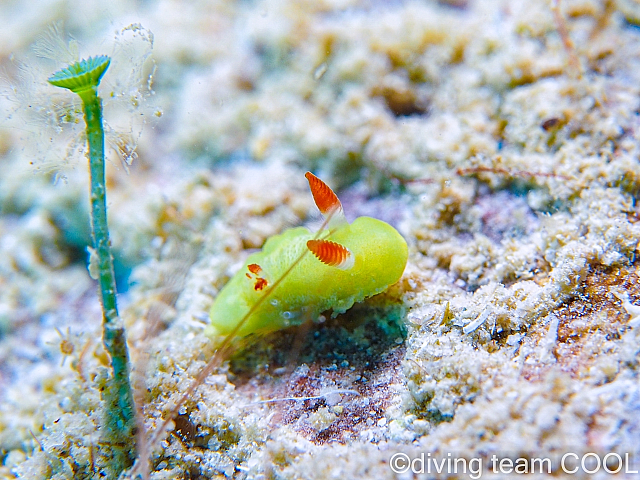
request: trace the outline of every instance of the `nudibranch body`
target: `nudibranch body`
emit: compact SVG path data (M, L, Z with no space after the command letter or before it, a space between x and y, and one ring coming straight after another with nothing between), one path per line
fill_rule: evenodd
M327 185L311 173L306 174L317 206L326 218L327 229L314 234L304 227L293 228L268 239L262 250L249 256L245 264L219 293L210 311L211 324L207 333L212 336L234 333L239 337L254 333L266 333L302 323L308 319L315 320L324 311L332 309L334 316L347 310L355 303L386 290L388 286L397 282L403 273L408 257L407 244L401 235L388 223L369 217L360 217L350 224L346 222L339 199Z

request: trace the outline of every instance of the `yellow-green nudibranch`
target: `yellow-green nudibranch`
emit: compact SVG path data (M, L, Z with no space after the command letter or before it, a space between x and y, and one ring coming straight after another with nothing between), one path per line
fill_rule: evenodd
M355 303L382 292L399 280L405 268L408 256L407 244L401 235L388 223L369 217L360 217L350 224L346 221L338 196L321 180L307 171L307 178L316 204L326 219L322 230L314 235L305 227L293 228L268 239L261 251L250 255L244 265L220 292L210 310L211 323L206 332L211 336L234 334L241 337L253 333L266 333L316 319L324 311L332 308L334 316L347 310Z

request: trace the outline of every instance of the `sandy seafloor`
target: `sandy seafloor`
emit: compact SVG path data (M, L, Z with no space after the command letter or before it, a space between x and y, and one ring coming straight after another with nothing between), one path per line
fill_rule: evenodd
M603 466L594 475L565 473L559 460L568 453L567 470L587 452L586 468L595 471L596 456L614 472L618 456L625 462L615 478L635 478L640 467L640 292L638 266L640 171L640 5L633 0L567 0L560 3L559 22L547 1L455 0L438 2L330 0L212 1L7 1L0 3L0 66L2 73L0 148L0 477L34 479L101 478L115 473L102 463L100 389L107 374L96 285L87 272L88 191L82 117L74 95L47 85L46 77L74 57L49 31L54 22L77 40L80 56L110 54L114 60L101 85L108 142L108 195L111 232L120 289L120 309L128 329L137 395L146 439L214 351L215 342L203 335L213 298L248 255L272 235L294 225L319 225L303 172L312 170L336 189L349 219L368 214L392 223L408 241L410 257L401 282L334 319L249 340L194 393L162 441L144 446L136 474L154 479L185 478L320 479L343 478L508 478L508 459L538 470L547 457L557 478L610 478ZM394 473L388 462L399 452L424 462L424 473ZM458 460L437 476L433 461Z

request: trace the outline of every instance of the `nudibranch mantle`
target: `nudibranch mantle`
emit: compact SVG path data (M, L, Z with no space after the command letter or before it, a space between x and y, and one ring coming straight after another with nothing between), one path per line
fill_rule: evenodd
M347 310L355 303L382 292L399 280L405 268L408 256L407 243L394 227L380 220L364 216L358 218L350 224L344 220L341 205L329 187L309 172L307 176L317 205L328 218L329 229L313 235L306 227L292 228L268 239L262 250L249 256L244 265L221 290L210 310L211 323L206 332L209 336L227 335L235 329L263 295L268 294L271 286L285 275L294 263L298 262L270 294L251 314L234 334L241 337L253 333L266 333L302 323L308 319L316 320L322 312L331 309L334 316ZM318 183L334 196L335 209L328 208L319 201L317 187Z

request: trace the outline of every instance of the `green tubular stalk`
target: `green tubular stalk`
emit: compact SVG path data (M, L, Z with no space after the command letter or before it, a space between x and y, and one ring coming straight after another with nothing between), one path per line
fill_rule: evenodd
M93 246L98 259L99 281L103 311L103 343L111 358L113 375L104 397L106 401L106 423L104 427L108 442L112 447L112 452L117 458L123 469L133 464L136 455L133 440L136 431L133 397L129 377L130 366L124 326L118 314L116 298L116 287L107 220L104 148L104 132L102 120L102 102L97 92L98 85L110 62L110 58L106 56L99 56L83 60L55 73L48 80L52 85L66 88L79 95L83 102L89 152L91 219Z

